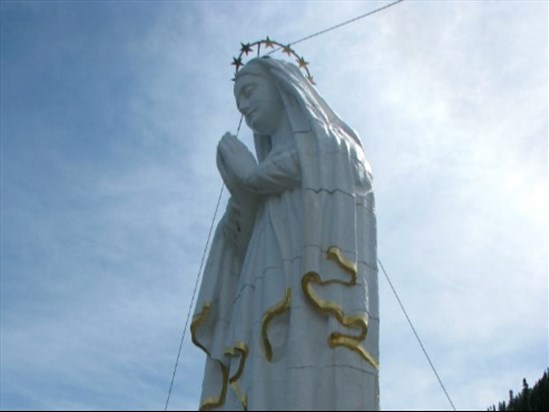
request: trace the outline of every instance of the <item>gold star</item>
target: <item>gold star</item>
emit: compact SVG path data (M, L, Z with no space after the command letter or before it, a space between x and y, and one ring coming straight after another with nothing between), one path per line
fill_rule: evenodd
M239 67L243 65L241 57L239 57L237 58L233 57L233 62L231 64L235 66L237 72L239 69Z
M283 50L283 54L284 53L288 54L288 56L292 56L290 55L294 52L293 51L290 46L291 45L286 45L288 46L282 46Z
M246 43L246 44L241 43L241 53L245 53L247 55L251 52L253 51L251 46L250 43Z
M265 40L262 41L265 43L265 48L274 48L274 42L267 36Z
M309 63L310 62L306 62L303 57L299 57L297 60L298 64L300 68L306 68L306 67Z

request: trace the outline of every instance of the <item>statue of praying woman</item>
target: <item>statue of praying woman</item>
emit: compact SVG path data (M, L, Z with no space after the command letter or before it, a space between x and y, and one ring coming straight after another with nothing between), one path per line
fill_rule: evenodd
M238 139L228 133L223 136L217 148L217 167L231 195L225 213L216 230L206 265L191 327L192 341L207 354L200 410L379 410L379 317L375 213L371 170L359 137L328 105L296 65L268 57L259 57L249 61L236 75L234 89L237 107L254 133L255 155Z

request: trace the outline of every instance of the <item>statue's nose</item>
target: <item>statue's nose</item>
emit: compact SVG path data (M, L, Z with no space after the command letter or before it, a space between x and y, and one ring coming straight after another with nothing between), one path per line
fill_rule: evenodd
M245 115L250 109L250 104L249 99L240 99L237 105L238 109L241 113Z

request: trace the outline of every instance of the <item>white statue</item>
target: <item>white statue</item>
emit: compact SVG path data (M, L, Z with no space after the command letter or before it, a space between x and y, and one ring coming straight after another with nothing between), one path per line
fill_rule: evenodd
M271 58L255 58L237 72L234 89L237 105L254 134L257 161L244 144L227 132L218 145L218 169L231 194L225 215L218 225L207 262L191 328L193 342L208 354L202 391L201 409L300 410L379 410L378 360L379 328L375 214L371 171L358 136L332 110L295 65Z

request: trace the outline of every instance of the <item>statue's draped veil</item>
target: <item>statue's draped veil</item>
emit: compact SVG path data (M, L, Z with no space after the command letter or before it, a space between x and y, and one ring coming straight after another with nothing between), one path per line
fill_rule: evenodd
M296 66L281 60L264 57L251 60L242 71L243 72L251 65L259 65L274 79L281 96L293 133L308 130L311 122L315 122L324 129L324 133L328 133L328 129L344 138L350 139L362 148L362 143L357 135L333 110L324 100ZM255 134L256 153L260 162L267 155L264 136ZM296 108L299 113L289 110L289 108ZM236 78L243 74L239 73Z

